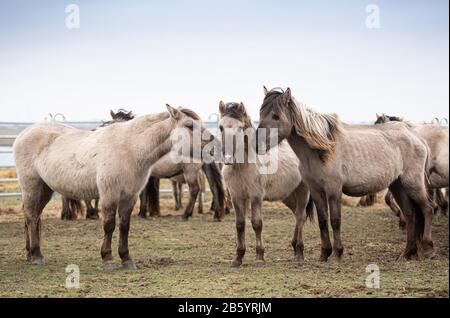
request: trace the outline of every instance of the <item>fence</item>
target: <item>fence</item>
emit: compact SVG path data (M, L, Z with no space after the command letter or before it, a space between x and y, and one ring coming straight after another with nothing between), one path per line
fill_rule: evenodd
M11 146L17 135L25 128L33 124L32 122L0 122L0 169L13 169L15 166L12 157L12 150ZM45 120L58 121L59 117L64 123L77 128L89 130L97 127L102 123L97 121L77 122L66 121L64 116L61 114L52 115L48 114ZM217 135L219 115L212 113L204 123L207 129L208 129L215 135ZM432 123L443 125L448 125L449 123L448 118L433 118ZM9 183L17 183L17 178L0 178L0 184ZM0 193L0 198L5 197L17 197L22 195L18 192L12 193ZM160 189L160 193L171 193L172 189ZM2 161L2 156L6 155L10 155L9 159Z

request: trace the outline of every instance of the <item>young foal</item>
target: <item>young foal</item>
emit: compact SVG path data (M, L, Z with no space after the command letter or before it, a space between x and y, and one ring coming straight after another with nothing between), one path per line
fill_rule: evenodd
M101 254L105 270L115 268L111 251L111 242L118 210L120 221L119 254L124 268L135 269L135 265L128 252L128 237L131 213L137 198L148 179L151 167L157 160L170 151L173 145L170 137L175 128L184 128L192 134L192 119L168 105L168 112L140 117L130 121L109 126L93 131L84 131L59 123L41 123L26 129L17 138L13 146L14 154L22 195L25 218L26 247L28 260L33 264L40 265L45 263L40 250L41 224L41 213L55 191L67 197L77 199L100 199L100 204L104 217L104 238L101 250ZM187 142L188 137L180 142Z
M243 104L233 103L225 104L220 101L220 129L222 133L222 148L225 161L223 172L224 179L231 195L236 215L237 247L235 259L232 263L232 267L239 267L242 263L246 248L245 241L245 221L247 207L251 206L251 222L256 235L256 266L264 265L264 246L262 236L262 229L263 225L261 211L263 201L277 201L282 200L294 214L296 218L296 224L292 244L295 255L295 261L300 263L304 260L303 251L304 247L302 235L303 226L307 216L305 212L309 197L309 192L307 187L302 181L299 170L299 161L288 144L284 142L278 146L278 169L273 174L262 174L259 169L263 164L261 160L267 159L268 154L263 158L259 154L255 163L248 161L249 157L245 155L243 162L236 162L236 146L230 152L224 147L226 138L237 139L232 143L238 143L236 133L246 130L249 139L253 138L255 131ZM248 140L244 147L246 154L249 150ZM311 208L308 212L309 218L312 214ZM273 148L272 153L277 150Z
M341 216L341 199L342 193L352 196L361 196L389 188L407 216L407 243L402 257L408 259L417 254L417 240L423 239L421 246L425 257L430 257L434 254L431 233L431 211L425 187L425 173L429 152L427 145L401 122L390 125L362 126L342 124L335 115L320 114L296 102L291 96L289 87L284 93L276 90L267 91L260 111L260 128L273 128L278 130L278 140L271 140L272 133L267 135L266 147L272 142L287 139L300 161L301 173L302 177L308 185L317 210L322 242L322 251L320 260L326 261L332 252L332 260L339 260L344 252L340 236ZM329 206L334 239L332 248L328 230L328 208Z

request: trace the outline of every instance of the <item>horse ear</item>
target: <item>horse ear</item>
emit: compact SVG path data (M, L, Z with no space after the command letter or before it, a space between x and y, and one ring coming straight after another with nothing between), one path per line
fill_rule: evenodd
M181 114L180 111L175 108L174 108L168 104L166 104L166 107L170 115L173 119L178 120L181 118Z
M221 100L219 103L219 111L221 116L223 117L225 115L226 111L226 107L225 103Z
M240 112L245 115L246 115L246 110L244 105L241 101L238 107L239 112Z
M110 110L110 115L112 118L113 119L114 119L116 114L115 114L113 110Z
M377 112L376 115L376 119L380 118L380 116Z
M269 92L269 90L265 87L267 86L263 86L264 93L265 97Z
M291 92L290 88L287 88L285 92L283 94L283 103L286 105L290 102L291 98Z

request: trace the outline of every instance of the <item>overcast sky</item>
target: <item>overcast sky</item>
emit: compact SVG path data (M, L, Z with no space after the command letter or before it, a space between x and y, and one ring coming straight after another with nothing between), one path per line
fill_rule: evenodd
M128 108L140 115L162 111L166 103L176 106L187 106L200 113L204 119L217 112L219 101L243 101L255 120L263 97L262 85L289 87L297 99L321 112L337 112L345 122L373 121L376 112L400 115L415 121L430 120L437 116L448 116L449 94L449 6L447 0L345 1L263 1L259 0L207 1L101 1L97 0L71 1L0 1L0 121L41 121L47 113L61 112L70 120L91 120L106 119L111 108ZM66 4L77 3L80 9L80 29L66 28ZM380 29L366 28L366 5L376 3L380 10Z

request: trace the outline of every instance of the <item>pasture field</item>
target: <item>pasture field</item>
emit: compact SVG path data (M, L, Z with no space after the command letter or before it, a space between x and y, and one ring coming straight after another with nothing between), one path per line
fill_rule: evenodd
M266 247L266 265L263 269L254 267L254 235L249 221L246 228L248 249L241 269L233 269L229 267L234 254L235 242L234 216L229 214L222 223L212 222L212 214L196 215L188 222L182 222L178 212L173 211L172 200L164 199L162 203L164 217L144 220L133 217L130 234L130 251L139 268L136 272L123 270L108 271L102 270L99 251L103 234L101 222L81 219L76 221L62 221L58 219L59 200L52 201L44 212L43 233L43 251L47 264L42 267L28 265L25 259L22 217L20 213L20 206L12 202L0 204L0 297L449 297L448 217L437 216L434 221L434 236L437 253L436 259L429 261L395 262L404 245L404 235L397 227L397 221L387 207L380 205L373 208L343 207L343 238L345 246L344 258L341 264L318 263L320 241L317 223L307 223L305 233L305 250L306 262L300 267L294 264L290 243L294 219L287 209L278 204L265 204L264 209L264 235ZM381 289L369 289L365 287L366 266L374 263L380 267ZM70 264L78 264L81 273L79 289L65 289L66 278L65 267ZM113 243L114 254L117 262L117 227Z

